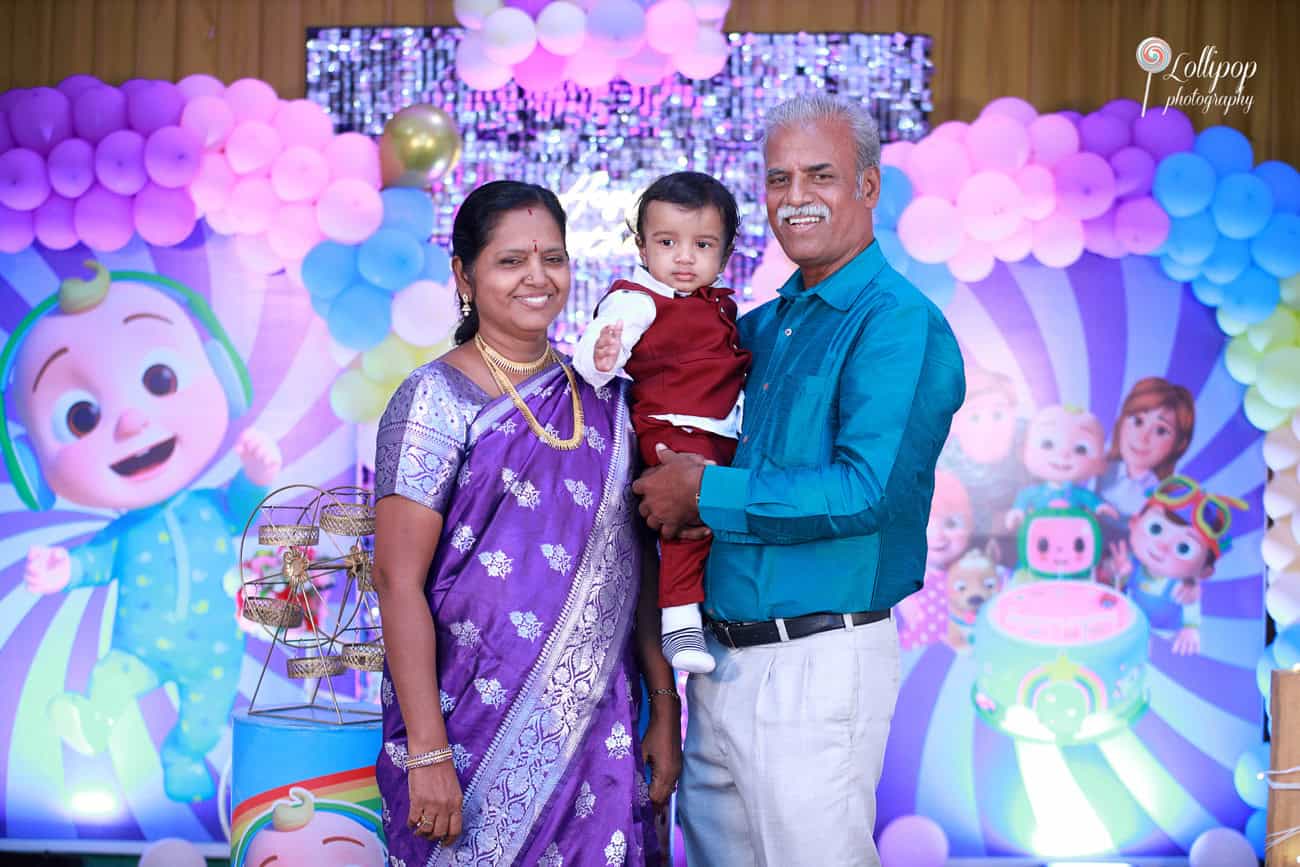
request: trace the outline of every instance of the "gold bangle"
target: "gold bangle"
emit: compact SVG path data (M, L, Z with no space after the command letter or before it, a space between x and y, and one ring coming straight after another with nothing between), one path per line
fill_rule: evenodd
M417 755L408 755L404 762L404 768L408 770L451 761L453 757L452 747L448 746Z
M680 696L676 689L668 688L659 688L655 689L649 690L649 695L651 699L658 696L669 696L680 701Z

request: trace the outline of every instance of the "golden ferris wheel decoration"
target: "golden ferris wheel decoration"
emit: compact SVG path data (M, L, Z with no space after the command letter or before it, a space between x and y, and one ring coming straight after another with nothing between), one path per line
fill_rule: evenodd
M247 713L318 722L345 724L370 722L380 717L378 710L341 701L331 678L349 671L382 672L385 657L373 573L373 554L364 541L374 533L374 511L370 493L361 487L345 486L324 489L304 483L277 488L262 500L247 521L240 541L241 617L260 626L268 638L268 648ZM284 673L290 678L308 682L302 703L259 705L258 698L278 647L286 656ZM244 554L251 535L258 546L277 549L276 558L268 568L254 568ZM343 580L343 590L331 619L324 593Z

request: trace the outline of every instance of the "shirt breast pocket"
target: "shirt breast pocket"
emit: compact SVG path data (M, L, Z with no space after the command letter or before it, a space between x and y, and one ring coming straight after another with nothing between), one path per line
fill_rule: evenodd
M779 464L787 467L815 465L823 460L824 443L827 437L827 387L828 377L820 375L788 377L774 403L772 417L776 427L772 440L773 458Z

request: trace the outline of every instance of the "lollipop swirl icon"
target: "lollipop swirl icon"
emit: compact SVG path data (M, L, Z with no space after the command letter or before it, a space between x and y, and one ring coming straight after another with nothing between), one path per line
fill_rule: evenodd
M1145 115L1148 102L1151 79L1152 75L1163 71L1168 67L1171 61L1171 50L1169 44L1161 38L1152 36L1146 38L1139 43L1136 54L1138 64L1140 68L1147 72L1147 78L1141 116Z

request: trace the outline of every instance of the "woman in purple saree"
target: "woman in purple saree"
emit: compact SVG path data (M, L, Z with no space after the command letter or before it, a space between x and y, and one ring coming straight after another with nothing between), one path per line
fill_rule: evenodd
M393 396L379 426L376 462L376 576L389 659L382 686L384 744L377 765L391 867L516 864L567 867L659 863L652 802L664 803L680 769L680 713L670 671L658 647L653 588L638 611L643 539L630 491L636 451L621 390L589 388L548 347L545 331L568 297L569 269L563 238L563 211L551 192L531 185L499 181L472 192L457 215L453 238L458 291L471 302L453 351L413 372ZM635 630L653 700L644 753L655 771L647 787L637 733L640 670L633 653Z

